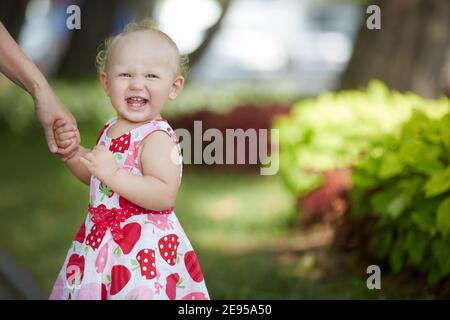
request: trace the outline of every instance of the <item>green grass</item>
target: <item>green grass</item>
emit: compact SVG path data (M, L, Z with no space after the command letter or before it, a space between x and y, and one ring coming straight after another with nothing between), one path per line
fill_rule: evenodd
M428 298L433 296L416 288L406 290L396 287L395 282L385 284L381 291L371 291L366 288L365 267L346 262L346 257L328 248L312 250L300 253L266 250L264 245L273 240L289 238L291 232L289 225L296 212L294 199L276 176L262 176L240 172L185 168L182 185L177 200L176 213L199 257L211 297L215 299L342 299L399 298ZM77 181L56 157L48 152L40 129L36 128L14 134L4 129L0 130L2 152L0 170L0 246L12 255L37 281L45 295L49 293L72 240L85 216L88 197L88 188ZM90 145L95 139L98 129L95 125L80 124L81 132L86 145ZM258 250L238 251L249 246L260 246Z

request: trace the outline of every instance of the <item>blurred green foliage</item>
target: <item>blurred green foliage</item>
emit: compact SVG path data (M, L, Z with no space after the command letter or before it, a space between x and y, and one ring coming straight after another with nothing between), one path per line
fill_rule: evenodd
M399 135L389 135L379 140L374 147L375 152L369 153L359 164L353 174L352 203L356 204L352 213L355 218L370 215L376 217L377 221L373 236L373 248L380 257L388 258L393 272L398 272L407 267L413 267L427 273L429 282L433 285L450 274L450 106L448 102L445 117L415 110L409 121L405 123Z
M197 84L187 85L177 99L169 102L163 111L163 116L171 118L194 113L203 110L225 113L240 105L249 104L263 107L270 104L289 104L298 99L292 86L280 83L276 85L235 84L205 87ZM51 86L64 105L71 111L79 123L87 122L101 124L114 115L114 111L107 96L103 91L99 82L93 79L82 81L65 81L59 80L51 82ZM25 91L16 86L2 85L0 89L0 124L7 127L12 131L17 133L32 125L36 122L32 99Z
M438 100L425 100L412 93L401 93L389 90L382 82L374 80L364 90L348 90L335 93L325 93L314 99L306 99L295 104L292 109L290 115L277 116L272 127L280 129L280 173L285 183L295 195L300 196L304 195L321 185L322 181L320 173L329 170L351 167L358 163L364 154L377 151L372 148L372 144L379 136L398 133L402 124L410 118L414 110L422 110L431 116L439 116L447 112L449 100L445 98Z
M186 168L177 201L177 215L197 252L211 295L214 299L284 299L421 298L429 298L434 296L420 288L413 293L408 289L404 290L392 279L383 283L383 290L367 290L365 272L343 264L342 257L333 249L313 249L304 253L274 252L263 245L292 237L289 227L296 214L295 199L288 191L277 176L260 176L235 172L201 170ZM42 132L35 121L31 98L22 90L12 87L0 91L0 135L3 155L0 159L0 246L13 256L21 266L30 272L37 280L45 294L49 293L72 240L86 214L89 189L74 178L57 157L48 152ZM113 114L113 110L97 82L92 81L83 83L51 83L58 95L78 119L83 142L87 146L92 146L105 119ZM258 89L237 93L238 99L229 101L227 97L232 91L231 87L210 93L210 102L206 103L206 87L192 94L192 101L188 104L188 89L177 99L178 107L173 106L175 115L193 112L206 108L222 111L241 103L266 103L289 102L291 95L270 94L269 90L259 96ZM249 246L259 246L258 251L243 250Z
M280 129L280 172L284 182L298 198L320 186L322 182L320 173L339 168L356 168L352 175L352 188L350 192L351 217L358 218L368 216L375 217L376 227L367 234L374 250L380 258L387 258L395 274L409 266L427 273L430 284L434 284L450 274L450 143L450 99L443 97L438 100L426 100L412 93L401 93L389 90L382 82L372 81L366 89L323 94L316 99L305 100L295 104L290 115L277 117L273 127Z
M214 298L281 298L287 290L289 295L298 296L302 294L296 287L290 288L290 275L280 274L265 282L264 289L258 295L257 288L261 288L261 280L278 268L276 262L266 260L271 253L248 255L242 259L231 258L227 248L260 243L264 239L271 239L284 236L289 230L288 226L295 214L295 201L276 176L260 176L248 173L201 170L185 166L181 186L177 196L176 213L200 260L207 283ZM72 241L87 213L86 209L89 199L89 188L77 180L57 157L49 153L40 128L31 128L17 134L0 129L3 155L0 160L0 247L10 254L17 262L37 280L45 295L49 294ZM92 126L80 129L88 144L93 144L100 128ZM233 265L235 269L253 270L251 283L243 285L240 277L249 272L230 272L226 265ZM256 274L248 263L255 263L261 266Z
M433 293L421 289L420 284L411 289L410 280L383 277L383 290L369 290L366 286L365 266L358 269L348 262L333 248L313 248L305 252L273 251L266 245L293 237L289 227L296 214L295 200L277 176L260 176L252 173L202 169L185 167L182 183L177 198L176 213L199 258L211 297L217 299L380 299L435 298ZM89 195L88 187L76 180L57 157L49 153L40 128L34 128L17 134L1 131L3 155L0 159L0 246L37 280L46 298L49 294L72 241L87 213L86 208ZM93 126L80 129L89 143L94 143L99 129ZM251 246L258 250L245 250Z

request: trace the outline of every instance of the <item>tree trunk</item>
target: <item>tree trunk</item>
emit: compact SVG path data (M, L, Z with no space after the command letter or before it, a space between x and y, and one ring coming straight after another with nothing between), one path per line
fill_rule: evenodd
M364 19L354 47L353 54L346 69L341 78L341 89L354 88L367 85L370 80L375 78L383 81L392 89L403 91L412 91L426 98L435 98L441 94L444 89L443 77L448 75L443 75L443 68L450 42L450 2L441 0L380 0L374 2L381 8L381 30L368 30Z
M0 20L4 25L13 38L17 41L25 18L25 11L28 4L29 0L0 0Z
M101 1L89 1L85 0L80 3L81 15L81 29L77 30L71 30L72 36L71 40L64 54L57 72L57 76L62 77L78 77L91 74L95 74L95 59L98 47L104 39L110 35L113 30L116 10L119 4L120 0Z
M190 68L193 68L195 64L199 61L205 52L214 37L219 29L224 18L228 10L231 0L222 0L218 1L222 8L221 16L219 18L216 23L207 30L206 36L204 40L200 46L189 55Z
M135 0L133 1L127 2L128 5L132 5L133 7L133 11L135 15L135 21L139 21L145 18L153 18L153 14L155 6L156 1L152 0Z

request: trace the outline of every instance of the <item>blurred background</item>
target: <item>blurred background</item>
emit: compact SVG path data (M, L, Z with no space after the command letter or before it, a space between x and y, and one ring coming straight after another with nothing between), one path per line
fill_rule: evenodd
M111 1L39 0L3 0L0 4L0 20L28 55L45 74L56 93L77 119L84 147L92 147L103 123L114 114L97 78L94 61L98 46L105 37L118 32L130 21L152 16L174 40L182 53L189 55L191 68L183 94L165 107L163 115L174 128L193 130L193 121L201 119L204 129L279 129L281 139L275 142L280 149L280 170L276 176L259 175L260 163L251 165L185 165L182 185L177 200L177 215L197 252L212 299L428 299L450 297L450 76L450 3L446 0L283 0L158 0ZM32 98L0 74L0 138L2 151L0 170L0 251L0 268L0 297L27 298L48 296L72 240L86 214L89 190L74 178L58 159L48 152L42 131L35 117ZM366 268L372 264L381 266L381 290L368 290ZM366 7L375 3L381 10L381 30L368 30ZM81 29L70 30L66 27L67 7L74 4L81 8ZM33 295L26 295L26 286L36 284ZM11 269L23 270L19 275Z

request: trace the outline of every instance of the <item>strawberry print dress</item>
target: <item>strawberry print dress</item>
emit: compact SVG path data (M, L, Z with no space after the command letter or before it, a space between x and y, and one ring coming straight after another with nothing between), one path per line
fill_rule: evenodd
M196 255L172 208L160 211L156 211L140 207L117 194L101 181L92 176L90 182L90 199L87 216L76 235L54 285L50 299L95 299L140 300L161 299L180 300L209 299L205 281ZM163 119L154 120L113 139L107 135L109 128L118 120L115 116L105 124L95 144L106 146L114 155L118 165L134 174L142 175L137 157L140 143L143 139L156 130L164 131L172 138L178 149L181 183L181 151L178 140L169 124Z

